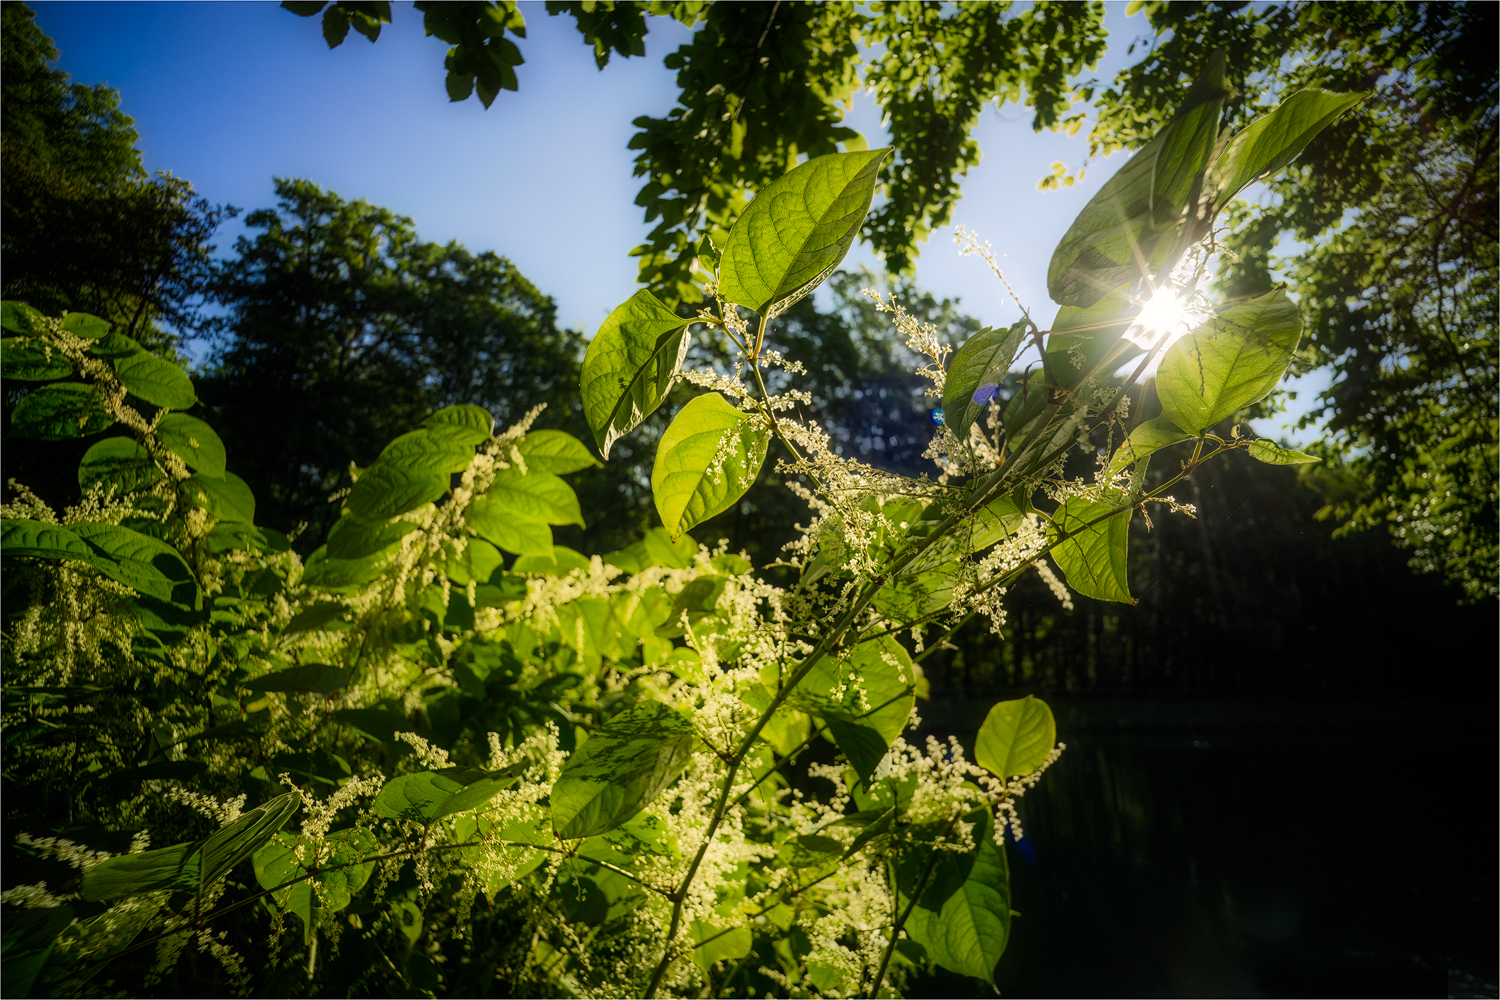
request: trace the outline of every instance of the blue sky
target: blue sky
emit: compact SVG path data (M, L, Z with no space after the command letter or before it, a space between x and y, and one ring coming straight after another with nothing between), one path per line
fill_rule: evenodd
M422 238L501 253L558 303L560 323L592 333L611 309L634 293L635 260L626 255L650 230L634 200L639 184L628 145L638 115L663 116L673 105L677 86L661 59L689 37L686 28L654 17L644 58L620 59L599 72L570 17L548 17L541 2L522 2L528 30L518 93L504 92L487 111L475 99L450 104L443 88L443 42L423 36L420 14L406 4L393 4L393 20L374 45L352 32L340 49L328 50L316 20L297 17L271 3L116 3L36 2L37 22L61 50L60 64L76 81L119 88L124 111L135 119L147 168L186 177L209 200L250 210L273 205L273 176L305 177L348 198L364 198L413 218ZM977 131L983 157L964 181L953 219L989 239L1022 299L1044 323L1054 310L1045 292L1046 261L1072 219L1122 159L1096 161L1074 188L1042 193L1035 184L1058 160L1075 169L1087 154L1085 135L1033 134L1027 107L987 108ZM918 260L918 282L938 295L961 299L964 310L988 324L1013 323L1020 311L980 260L958 257L950 228L934 232ZM1128 61L1124 50L1146 24L1111 2L1106 23L1113 42L1096 74L1106 80ZM880 110L859 93L847 122L880 144ZM875 265L867 250L856 248L848 263ZM233 223L220 236L222 250L243 230Z

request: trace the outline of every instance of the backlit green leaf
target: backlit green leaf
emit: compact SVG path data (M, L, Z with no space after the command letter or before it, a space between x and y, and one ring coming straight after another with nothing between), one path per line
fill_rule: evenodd
M90 563L108 576L144 594L175 603L196 607L201 600L194 577L180 554L164 541L115 525L80 522L69 526L73 532L107 558L97 558Z
M1128 530L1133 508L1126 509L1096 524L1089 524L1112 510L1114 505L1070 496L1054 515L1048 530L1049 541L1054 541L1065 533L1072 535L1052 550L1052 555L1071 587L1083 595L1098 599L1134 604L1129 592L1127 573Z
M565 576L578 569L587 573L591 560L569 547L553 545L549 555L536 554L519 556L512 567L513 573L549 576Z
M826 279L843 259L858 234L871 201L881 162L891 150L834 153L815 157L794 168L761 191L734 223L719 262L719 298L753 309L767 321L780 314Z
M102 399L92 386L76 383L54 383L35 389L21 399L12 414L11 433L17 436L45 440L66 440L95 434L109 427L115 420L106 410Z
M327 553L329 558L345 560L359 559L383 552L396 544L407 534L418 529L415 525L402 521L391 523L383 521L369 522L350 514L342 518L330 529L327 541Z
M1320 457L1281 447L1273 442L1263 438L1251 443L1247 451L1251 457L1267 464L1282 465L1307 464L1321 461Z
M732 928L723 933L723 927L700 920L693 920L689 929L696 946L692 952L693 962L706 972L717 962L743 959L750 954L753 942L752 931L746 926Z
M146 488L161 480L163 475L147 451L134 438L112 437L100 440L90 447L81 461L78 471L79 487L85 490L97 483L115 487L118 495Z
M652 488L656 506L665 527L674 539L690 528L728 509L742 497L756 479L769 447L770 430L759 418L734 407L719 394L710 392L691 399L678 413L659 443L652 474Z
M1215 197L1215 211L1221 209L1249 184L1287 165L1322 131L1365 98L1363 93L1337 93L1316 89L1306 89L1293 94L1271 112L1254 120L1230 140L1212 167L1211 174Z
M1028 322L1023 319L1008 329L987 328L975 334L955 353L947 377L942 406L944 421L960 442L967 441L970 427L997 397L1002 383L1028 330Z
M482 539L475 538L468 541L462 555L448 558L446 569L449 577L454 583L464 586L471 582L486 583L503 562L503 557L494 545Z
M572 435L556 430L541 430L528 433L516 447L524 459L527 470L563 475L601 464L586 448L584 444Z
M992 983L994 970L1008 942L1011 920L1009 874L1006 858L993 839L993 818L986 809L969 815L976 821L972 836L977 847L965 878L936 911L922 904L913 909L905 928L912 939L923 946L932 960L947 969Z
M196 405L197 399L190 379L181 368L148 352L142 351L128 357L116 360L114 364L119 381L130 393L147 402L164 408L183 410Z
M1052 256L1048 270L1048 292L1060 305L1088 307L1107 293L1161 269L1178 238L1182 222L1194 206L1207 161L1217 137L1220 112L1228 90L1225 80L1226 62L1222 53L1214 54L1203 77L1191 88L1174 118L1100 189L1072 224Z
M569 485L555 474L535 470L524 474L517 468L499 470L486 496L505 511L506 516L544 522L556 525L575 524L581 527L585 526L576 494Z
M0 373L4 378L26 381L43 381L67 377L73 373L72 363L50 342L41 337L9 337L0 340Z
M326 694L346 687L353 674L351 670L322 662L295 666L263 675L246 682L245 686L249 691Z
M1136 426L1112 456L1109 469L1113 473L1119 471L1165 447L1195 437L1175 426L1166 416L1159 416Z
M859 644L845 659L825 658L818 662L790 696L797 708L822 717L838 745L862 779L867 780L892 743L905 727L915 702L915 668L904 648L889 636Z
M502 501L491 496L483 496L472 502L465 514L469 526L479 535L503 550L522 555L550 555L553 541L552 531L546 522L513 515Z
M212 428L202 420L185 414L173 412L165 415L157 425L157 433L163 445L184 460L188 467L205 476L221 479L225 474L226 456L223 442Z
M644 288L610 313L589 345L583 362L580 387L585 416L602 455L607 458L613 443L636 427L662 404L675 381L689 344L689 326L695 321L680 317Z
M690 760L694 733L692 723L682 714L660 702L648 701L635 705L603 725L570 756L551 792L553 827L562 839L579 839L607 832L633 817L671 783Z
M46 317L41 312L22 302L11 300L0 302L0 325L6 330L25 335L42 334L47 328Z
M414 471L434 473L452 473L461 472L467 468L474 455L473 445L456 443L424 429L405 434L395 439L381 452L380 461Z
M1177 342L1164 354L1155 384L1163 406L1163 417L1188 432L1196 435L1270 393L1286 370L1300 338L1302 323L1297 307L1280 288L1266 294L1239 300Z
M1021 699L999 702L992 707L979 731L975 746L975 757L978 764L1002 779L1030 774L1043 764L1056 743L1055 721L1049 706L1034 696Z
M482 407L470 403L443 408L423 421L423 426L433 435L443 440L462 445L477 445L492 438L494 422L492 415Z

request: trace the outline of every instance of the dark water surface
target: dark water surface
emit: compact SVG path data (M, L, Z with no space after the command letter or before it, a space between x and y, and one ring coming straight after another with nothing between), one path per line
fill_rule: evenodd
M1001 994L1015 997L1496 996L1500 927L1497 909L1497 731L1495 704L1487 700L1462 704L1153 701L1050 698L1067 751L1020 807L1038 862L1033 866L1010 850L1014 910L1021 911L996 978ZM951 699L923 704L923 733L956 734L969 747L992 699ZM931 977L908 985L911 996L976 996L974 979Z

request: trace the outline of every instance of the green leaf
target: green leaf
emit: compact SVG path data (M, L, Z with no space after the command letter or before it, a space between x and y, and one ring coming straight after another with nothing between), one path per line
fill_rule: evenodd
M394 743L396 732L413 731L413 726L407 718L400 713L392 710L379 708L364 708L360 709L341 709L331 714L334 719L366 737L388 745Z
M346 687L353 674L352 670L325 663L313 663L295 666L263 675L246 682L244 686L252 692L273 692L327 694Z
M1364 93L1337 93L1316 89L1306 89L1293 94L1271 112L1256 119L1239 132L1229 141L1211 169L1216 211L1221 209L1249 184L1286 166L1322 131L1365 98Z
M465 471L474 455L473 445L459 444L424 429L404 434L388 444L378 457L381 462L418 472L450 474Z
M388 818L401 819L428 824L446 816L468 811L482 806L502 790L513 785L516 779L510 772L462 768L449 768L438 772L428 771L397 777L386 783L376 798L374 806L377 813Z
M742 497L756 479L769 447L770 431L762 420L731 405L719 393L709 392L691 399L678 413L659 442L651 480L656 507L669 534L674 539L696 525L728 509Z
M610 313L587 348L582 368L580 386L585 417L602 455L607 458L614 442L635 428L662 404L675 381L690 341L688 330L694 320L679 317L648 290L642 289Z
M719 264L719 298L748 307L768 322L822 283L842 261L860 231L879 176L880 164L890 152L889 148L870 151L835 153L811 158L767 186L741 214L730 231Z
M1048 529L1049 541L1055 541L1064 533L1077 532L1052 550L1052 555L1070 586L1081 594L1098 599L1133 604L1128 585L1127 568L1128 529L1134 508L1130 508L1089 527L1084 526L1113 509L1112 504L1070 496L1054 515Z
M1087 377L1103 369L1114 370L1145 350L1123 337L1141 311L1142 303L1126 290L1117 290L1101 297L1089 307L1065 305L1059 309L1047 337L1044 369L1048 383L1069 388L1081 385ZM1029 391L1037 402L1046 402L1047 389L1034 380Z
M513 573L549 576L565 576L577 570L588 572L591 560L569 547L553 545L549 555L521 555L515 562L512 568Z
M1268 293L1240 300L1222 310L1211 320L1176 342L1164 355L1157 374L1156 387L1163 406L1163 416L1183 430L1196 435L1270 393L1286 369L1301 337L1302 321L1297 307L1280 287Z
M503 557L494 545L484 540L476 538L468 540L463 554L457 558L449 557L446 568L449 578L455 583L465 587L471 580L481 584L488 581L493 573L503 565Z
M217 434L208 424L197 418L185 414L173 412L165 415L157 425L157 433L163 445L169 450L183 459L188 467L205 476L221 479L225 474L226 458L225 447Z
M516 447L524 459L528 472L533 471L563 475L601 464L586 448L584 444L572 435L556 430L540 430L528 433Z
M109 332L111 325L108 321L90 314L79 312L69 312L64 314L61 321L63 328L81 339L90 340L96 340L105 336Z
M357 480L347 499L348 510L366 521L381 521L401 515L441 498L449 490L450 478L446 473L418 471L377 459Z
M1011 920L1009 874L1005 855L994 842L992 818L987 809L969 815L977 821L972 835L977 847L965 878L937 910L921 904L913 909L906 925L907 934L925 949L932 960L947 969L992 983L994 970L1008 942Z
M92 559L91 564L106 575L144 594L177 604L196 608L202 603L196 582L188 566L176 549L159 539L116 525L82 522L70 525L71 530L105 557Z
M271 840L252 855L252 867L258 883L265 889L276 890L271 897L284 911L295 914L304 924L304 944L310 941L315 919L313 910L317 902L310 880L302 878L308 872L297 860L296 851L301 839L299 834L279 831Z
M577 524L580 528L585 526L576 494L568 484L558 476L548 472L534 471L523 474L517 467L498 471L485 497L505 511L505 516L543 522L556 525Z
M1008 329L986 328L973 335L955 354L948 373L942 403L944 421L960 442L967 441L970 427L996 397L1028 329L1028 321L1023 319Z
M1136 426L1112 456L1109 467L1110 473L1116 473L1161 449L1195 436L1180 429L1164 416L1159 416Z
M350 559L329 558L326 545L314 551L306 561L301 583L310 586L338 590L363 587L381 574L389 553L385 551L380 551L368 556Z
M1248 449L1249 456L1267 464L1282 465L1306 464L1322 461L1319 457L1282 447L1267 439L1261 438L1251 443Z
M551 792L553 829L564 839L579 839L607 832L626 822L663 791L690 762L694 733L693 725L685 716L661 702L649 701L637 704L606 722L570 756Z
M550 556L553 548L551 528L543 521L508 516L503 504L489 497L481 497L470 506L466 514L469 525L477 534L503 550L521 555Z
M90 447L81 460L77 475L80 488L85 490L97 483L116 487L116 494L120 495L148 488L164 477L147 451L132 438L112 437L100 440Z
M1031 774L1044 763L1056 743L1056 730L1054 718L1049 706L1038 698L1028 696L1022 699L999 702L992 707L979 731L975 746L976 763L1003 779Z
M250 524L254 524L255 504L254 497L247 484L235 474L226 472L219 479L203 473L196 473L183 484L184 493L193 504L206 510L220 520Z
M184 843L165 848L118 856L95 865L83 874L80 895L88 902L104 902L164 890L182 890L194 888L199 882L199 843Z
M106 411L102 398L92 386L76 383L53 383L33 390L20 400L12 414L11 433L17 436L43 440L67 440L99 433L113 424L115 419Z
M817 663L790 696L790 704L823 718L838 746L863 780L867 781L893 742L905 728L915 701L916 670L904 648L889 636L859 644L845 659L824 658Z
M1226 60L1221 52L1212 56L1205 73L1192 87L1173 119L1102 187L1075 220L1052 255L1048 270L1048 292L1061 305L1089 307L1105 294L1160 270L1166 264L1188 212L1195 208L1207 160L1216 141L1221 107L1229 91L1225 81Z
M692 920L689 930L695 943L691 958L705 973L717 962L726 960L735 961L747 957L751 952L753 941L752 933L749 927L735 927L722 934L723 927L699 920ZM697 944L706 940L707 944Z
M25 381L44 381L66 377L74 372L72 365L56 347L44 338L36 337L12 337L0 339L0 377Z
M323 601L301 611L294 615L283 630L283 635L307 631L317 631L330 622L339 620L346 609L344 604L334 601Z
M133 339L121 333L112 333L95 341L89 348L94 355L101 358L113 360L121 360L143 353L144 349Z
M446 407L423 420L423 426L436 437L454 444L475 445L489 441L493 435L494 420L492 415L482 407L469 404Z
M116 360L114 364L119 381L130 393L147 402L162 407L177 410L188 409L198 403L190 378L181 368L148 352L142 351L128 357Z
M395 545L406 535L417 530L417 526L405 521L385 522L368 522L352 514L343 517L330 529L327 540L327 557L340 560L356 560L383 552Z
M274 798L262 805L245 813L232 823L213 833L204 844L201 853L200 884L205 890L269 841L301 806L301 798L297 792L289 792Z
M18 301L8 300L0 303L0 325L6 330L25 335L41 334L47 330L48 326L45 315L27 304Z

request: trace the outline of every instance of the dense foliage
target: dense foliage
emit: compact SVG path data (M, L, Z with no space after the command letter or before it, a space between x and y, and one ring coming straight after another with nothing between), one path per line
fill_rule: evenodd
M943 417L927 450L938 474L907 477L838 453L825 429L801 417L803 367L768 345L767 331L834 271L863 226L888 150L815 156L773 181L695 261L709 307L689 314L642 289L609 315L581 363L581 409L604 459L686 380L707 390L681 405L656 443L650 488L662 525L620 551L588 556L554 543L553 527L585 523L578 497L562 478L598 463L582 441L523 415L505 431L472 403L441 407L352 473L336 521L305 560L257 517L255 499L211 425L186 413L199 403L188 375L97 316L5 303L4 377L33 384L12 415L9 433L46 441L93 440L76 472L83 500L60 511L17 484L3 511L7 864L43 877L4 890L6 992L402 993L891 995L912 970L934 965L992 983L1012 918L1005 838L1020 835L1017 802L1060 751L1050 710L1034 697L995 704L973 746L906 743L933 644L976 615L1003 624L1005 588L1034 571L1058 593L1129 603L1128 524L1208 462L1236 450L1273 465L1312 461L1269 442L1213 430L1270 393L1296 351L1303 322L1283 289L1201 307L1203 322L1178 340L1135 323L1151 291L1170 276L1192 287L1216 215L1244 185L1283 166L1359 97L1310 89L1221 140L1225 60L1218 54L1167 125L1091 201L1053 255L1051 292L1064 306L1047 334L1030 322L973 332L955 351L890 297L873 299L920 355ZM740 556L686 534L740 501L760 474L773 436L788 455L778 471L815 512L779 562L793 582L778 587ZM1036 338L1047 363L1001 410L999 390L1022 346ZM1160 414L1127 416L1130 389L1156 357ZM683 369L695 327L721 342L722 368ZM1065 476L1062 461L1081 445L1098 459L1092 481ZM1171 447L1177 471L1148 486L1146 464Z

